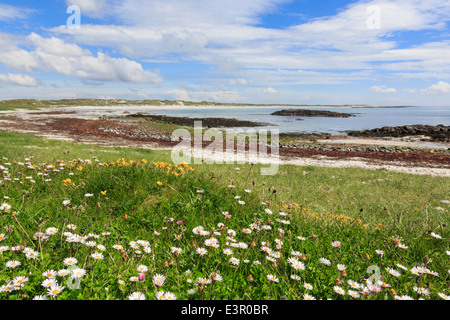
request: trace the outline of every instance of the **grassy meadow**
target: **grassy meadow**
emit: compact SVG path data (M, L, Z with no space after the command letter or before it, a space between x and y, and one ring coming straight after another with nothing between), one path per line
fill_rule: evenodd
M4 300L34 299L109 300L123 299L204 300L264 300L268 299L307 300L369 300L448 299L450 270L449 223L450 178L403 174L382 170L347 169L291 166L280 166L278 175L260 176L261 165L173 164L169 151L94 146L44 139L28 135L0 132L0 298Z

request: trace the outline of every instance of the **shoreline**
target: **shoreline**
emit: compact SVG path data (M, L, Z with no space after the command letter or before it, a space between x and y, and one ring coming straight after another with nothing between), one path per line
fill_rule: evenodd
M426 148L422 150L409 150L417 141L405 141L369 138L357 139L341 135L332 135L326 139L315 137L299 138L302 146L288 145L280 145L280 164L308 165L334 167L358 167L368 169L381 169L416 174L426 174L450 177L450 156L448 152L450 144L442 144L442 150L437 150ZM5 131L31 134L48 139L56 139L86 144L94 144L108 147L133 147L157 150L170 150L180 142L170 141L170 136L154 130L138 120L112 119L104 119L93 115L87 116L75 111L86 107L70 107L65 111L60 108L54 108L52 113L48 108L38 111L23 110L19 111L10 111L5 114L0 114L0 131ZM388 144L395 145L392 149L387 148ZM399 149L400 145L408 149Z

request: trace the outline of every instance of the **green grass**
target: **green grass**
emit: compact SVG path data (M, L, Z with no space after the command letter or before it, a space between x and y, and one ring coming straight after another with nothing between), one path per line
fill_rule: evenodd
M87 274L79 281L79 288L72 286L78 282L69 276L56 276L58 283L65 287L57 299L127 299L132 292L141 292L148 299L154 299L158 291L172 292L179 299L246 299L257 300L286 298L290 300L303 299L307 293L318 299L353 299L348 294L341 296L333 290L338 281L347 294L350 289L349 279L365 286L365 278L377 276L367 271L370 265L380 269L383 281L391 286L368 296L361 293L359 299L394 299L395 294L414 298L441 299L440 294L448 294L449 258L448 205L438 202L447 198L450 183L448 178L410 175L377 170L282 166L276 176L263 176L259 174L260 165L192 165L194 172L186 164L184 174L170 162L170 153L142 149L110 148L47 140L23 134L0 133L0 197L9 207L0 212L0 232L3 236L0 246L12 248L21 245L37 253L37 260L27 259L24 252L7 250L1 253L0 287L6 285L18 276L25 276L29 279L21 289L0 293L0 300L28 299L48 293L42 286L44 271L69 269L63 262L65 258L75 257ZM105 247L95 247L66 241L69 223L78 226L73 232ZM201 286L195 282L200 278L208 279L213 271L220 274L224 280ZM148 267L145 279L139 282L130 281L130 277L138 276L137 268L141 265ZM56 234L41 242L34 234L57 228ZM416 266L426 267L440 276L424 273L416 275L409 270ZM166 279L162 287L156 287L151 278L157 274L164 275ZM301 270L296 270L290 261L296 251ZM263 243L274 252L272 262L262 249ZM217 239L218 247L214 248L204 242L212 236ZM421 296L415 290L415 286L425 288L430 294ZM15 268L6 267L7 261L18 261L22 264ZM394 277L386 268L398 269L402 276ZM203 235L194 232L200 225L208 232ZM172 247L182 248L181 255L172 254ZM104 259L96 260L91 256L96 250ZM322 265L320 258L329 259L331 266ZM209 251L201 256L196 250L203 247ZM231 263L230 257L240 259L238 266ZM227 247L234 252L229 256L222 251ZM430 230L444 238L439 239L429 234ZM233 241L231 237L244 247L233 247ZM335 241L341 241L340 247L336 248L331 245ZM123 247L123 252L113 248L117 243ZM338 270L338 264L346 266L345 272ZM258 226L249 235L243 231ZM279 282L267 280L273 274ZM377 254L375 250L384 250L384 255ZM291 279L291 275L299 276L300 280ZM70 205L63 205L64 200L70 200ZM402 249L397 240L408 247ZM407 267L408 271L401 269L398 264ZM304 288L309 284L313 290Z

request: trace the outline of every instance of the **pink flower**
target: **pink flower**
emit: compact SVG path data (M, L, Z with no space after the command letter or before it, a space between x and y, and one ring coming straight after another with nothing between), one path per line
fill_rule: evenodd
M181 220L176 222L178 223L176 224L180 225L184 222Z
M145 278L145 273L139 273L138 277L139 279L140 280L144 280Z
M341 242L339 241L335 241L331 243L332 246L336 248L340 247L341 246Z

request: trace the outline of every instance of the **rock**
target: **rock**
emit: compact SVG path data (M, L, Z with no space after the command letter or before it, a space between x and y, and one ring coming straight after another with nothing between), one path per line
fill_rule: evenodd
M321 110L320 110L298 109L287 109L283 110L277 111L271 114L272 115L283 116L288 116L315 117L333 117L344 118L353 117L356 115L348 113L343 113Z

